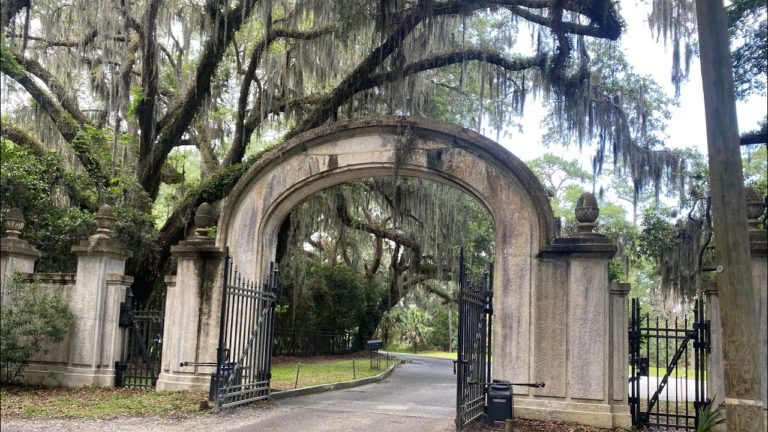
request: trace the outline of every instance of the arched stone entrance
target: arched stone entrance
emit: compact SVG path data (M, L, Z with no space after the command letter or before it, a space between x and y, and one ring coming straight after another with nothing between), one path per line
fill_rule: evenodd
M219 220L215 246L202 239L191 239L172 249L179 259L176 279L170 281L167 309L163 370L157 388L206 388L210 367L176 367L182 361L204 362L214 360L218 333L218 306L221 302L220 251L227 245L238 269L250 280L261 280L275 254L279 227L291 210L304 199L324 188L363 177L393 175L413 176L443 182L474 196L488 208L495 222L495 233L493 377L518 382L544 381L548 385L542 390L525 390L515 399L516 414L529 417L570 420L602 426L629 425L626 401L626 355L611 354L626 352L625 320L611 316L612 304L608 288L607 262L616 250L604 237L589 233L574 239L556 239L555 219L543 188L529 168L500 145L476 133L454 125L423 119L391 117L351 121L319 128L293 138L266 154L243 176L227 200ZM626 310L626 303L616 302L614 315ZM617 325L622 332L611 331Z

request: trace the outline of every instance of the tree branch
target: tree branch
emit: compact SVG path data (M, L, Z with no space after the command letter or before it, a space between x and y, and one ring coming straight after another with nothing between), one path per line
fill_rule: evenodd
M158 61L156 35L156 22L161 0L150 1L147 7L143 24L144 30L144 37L139 38L142 51L142 96L136 107L136 115L140 131L139 160L145 159L150 154L154 138L156 99L158 95ZM156 168L160 168L159 164Z
M263 117L260 114L261 92L257 100L259 104L255 104L248 117L250 121L246 121L246 114L251 85L255 78L255 74L264 52L276 39L283 38L310 40L332 33L335 27L329 27L307 31L283 29L272 29L270 23L265 32L266 36L257 42L252 51L248 65L243 78L238 103L233 144L223 162L225 166L241 161L251 136L256 127Z
M42 143L38 139L22 129L6 121L0 122L0 136L19 145L30 149L36 156L41 157L45 155L48 151Z
M0 51L0 71L16 81L24 88L41 107L45 111L66 141L71 145L74 152L85 169L94 180L96 184L105 184L107 177L103 172L100 164L90 147L93 143L82 135L86 132L73 116L59 104L57 100L45 89L39 86L37 82L31 77L23 67L18 57L4 43Z
M83 113L79 108L76 100L71 97L66 90L64 85L61 84L58 79L38 62L34 60L25 58L18 54L15 54L16 59L27 71L40 79L54 95L63 108L78 122L83 125L96 126Z
M193 84L186 92L183 98L173 105L155 127L159 132L149 155L139 161L138 174L138 181L151 197L156 197L159 187L160 179L157 173L158 169L165 161L171 149L187 130L200 107L205 96L209 93L212 83L211 79L234 35L254 9L249 0L243 0L227 12L218 13L215 18L215 34L208 39L200 56L201 60L196 72ZM250 4L247 8L245 3Z

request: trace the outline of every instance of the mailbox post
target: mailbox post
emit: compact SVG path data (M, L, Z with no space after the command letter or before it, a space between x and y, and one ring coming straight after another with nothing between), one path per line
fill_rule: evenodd
M370 368L373 370L380 370L380 359L377 351L383 347L383 341L379 339L373 339L366 342L366 349L369 353L370 359Z

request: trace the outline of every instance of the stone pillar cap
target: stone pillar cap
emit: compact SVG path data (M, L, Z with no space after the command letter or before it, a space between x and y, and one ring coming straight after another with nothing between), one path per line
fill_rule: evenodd
M9 255L28 258L35 260L39 259L42 254L21 237L21 232L25 225L25 220L22 212L19 208L13 207L7 212L4 225L6 237L0 238L0 251L5 255Z

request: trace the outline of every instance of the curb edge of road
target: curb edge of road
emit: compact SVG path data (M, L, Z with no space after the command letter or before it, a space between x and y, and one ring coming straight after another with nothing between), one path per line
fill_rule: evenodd
M377 375L360 379L335 383L321 385L270 393L269 399L278 400L294 397L320 393L356 387L377 382L386 378L391 374L398 363L394 363L385 371Z

